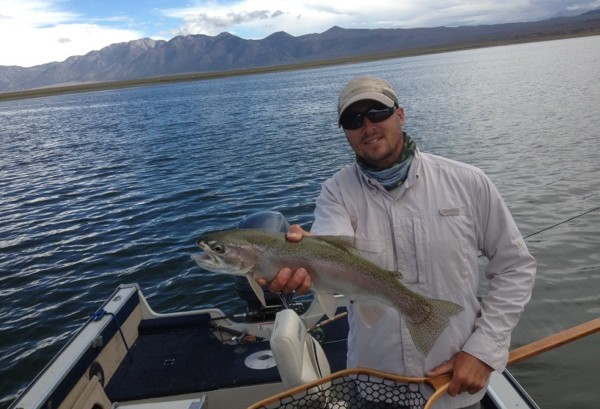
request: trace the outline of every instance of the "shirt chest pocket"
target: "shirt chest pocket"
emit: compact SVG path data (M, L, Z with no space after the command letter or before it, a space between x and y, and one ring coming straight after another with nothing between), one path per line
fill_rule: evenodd
M441 209L435 213L413 215L414 246L418 283L426 285L427 289L437 295L441 295L452 291L465 285L465 281L471 278L473 266L473 262L477 257L477 246L473 218L467 207L450 207Z
M378 265L380 264L385 253L385 243L383 240L363 239L359 238L355 238L355 247L359 255L364 258Z

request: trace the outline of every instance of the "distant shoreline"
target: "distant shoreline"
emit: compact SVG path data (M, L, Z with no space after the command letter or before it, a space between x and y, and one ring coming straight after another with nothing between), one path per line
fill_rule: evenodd
M72 85L55 86L18 91L0 92L0 102L4 101L42 97L75 93L98 91L133 87L181 82L204 80L227 77L306 69L347 64L432 54L491 47L567 39L596 36L600 33L585 33L581 34L550 35L537 38L529 38L510 40L493 41L482 43L474 43L443 47L429 47L367 55L324 60L319 60L292 64L222 71L181 74L135 79Z

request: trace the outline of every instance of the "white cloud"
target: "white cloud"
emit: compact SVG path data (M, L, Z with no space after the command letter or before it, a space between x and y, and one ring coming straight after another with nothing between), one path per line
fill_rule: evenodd
M75 2L63 0L0 0L0 65L16 65L29 66L54 61L62 61L73 55L81 55L117 42L123 42L144 37L159 39L169 39L177 35L204 34L213 36L226 31L247 39L260 39L278 31L284 31L295 36L311 33L320 33L336 25L346 28L405 28L486 24L537 20L567 14L581 13L600 6L600 0L508 0L501 2L494 0L379 0L371 5L362 0L345 0L341 2L325 2L317 0L171 0L160 4L174 4L168 9L158 10L154 4L145 0L86 2L76 3L81 8L91 7L88 16L65 10ZM102 19L94 11L102 10Z
M563 0L510 0L502 2L495 0L380 0L372 7L368 7L364 0L344 0L344 2L329 2L325 4L320 0L289 1L285 0L245 0L221 2L213 0L193 2L192 6L162 10L165 16L182 20L180 27L163 32L168 36L194 34L215 35L226 30L245 38L262 38L276 31L285 31L293 35L322 32L335 25L347 28L412 28L419 27L471 25L535 20L553 17L575 9L584 11L600 6L600 0L583 1Z
M242 0L234 2L220 3L216 1L200 1L188 7L163 10L165 16L181 19L182 23L179 27L165 34L174 35L200 34L215 35L226 30L245 38L262 38L276 31L284 31L293 35L322 32L336 25L346 28L409 28L441 25L486 24L497 22L519 20L524 15L519 12L529 4L531 0L513 0L499 3L495 0L422 0L417 2L409 0L379 0L375 7L365 7L365 0L347 0L339 2L323 4L322 1L310 0L292 2L285 0Z
M143 37L142 33L136 31L123 29L91 23L81 23L86 19L76 14L60 10L54 2L41 0L35 1L9 0L0 0L0 8L2 17L0 27L0 65L18 65L27 67L54 61L62 61L71 56L84 54L92 50L101 48L116 42L127 41Z
M596 1L591 1L577 2L568 6L567 7L568 10L573 11L580 11L584 12L595 8L600 8L600 0L594 0Z
M322 6L320 1L304 1L294 2L283 0L243 0L235 3L221 4L213 1L200 3L190 7L162 10L167 17L182 19L183 24L169 33L173 35L199 34L214 35L224 31L228 31L246 38L262 38L276 31L285 31L293 35L299 35L314 32L321 32L335 25L347 25L358 16L366 12L364 2L352 1L347 1L342 4ZM383 9L392 4L397 9L403 2L383 1Z

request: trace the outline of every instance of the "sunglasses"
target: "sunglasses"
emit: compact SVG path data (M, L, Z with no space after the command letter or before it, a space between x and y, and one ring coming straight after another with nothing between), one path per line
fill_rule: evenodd
M395 105L391 107L386 107L382 105L379 105L361 113L343 113L339 121L339 125L345 129L350 130L358 129L363 126L363 118L366 117L373 123L377 123L385 120L392 116L396 109Z

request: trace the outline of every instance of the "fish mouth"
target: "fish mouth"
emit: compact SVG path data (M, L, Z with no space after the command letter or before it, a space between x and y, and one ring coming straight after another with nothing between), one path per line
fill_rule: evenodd
M208 254L204 252L202 253L191 254L192 259L200 266L205 267L219 265L219 261L216 257L212 257Z
M232 267L226 264L221 258L216 255L206 252L192 254L191 257L196 263L197 265L205 270L218 273L232 274Z
M193 259L197 262L204 264L213 264L218 265L222 264L219 258L205 252L201 252L203 253L197 253L192 255Z
M250 269L244 269L234 263L227 260L219 254L215 253L205 242L199 240L198 244L203 252L190 255L191 257L196 263L200 267L208 271L225 274L234 275L245 275Z
M201 267L206 269L210 271L215 271L216 268L220 272L227 266L223 259L213 252L207 244L202 241L198 242L198 244L202 251L201 253L192 254L192 259Z

